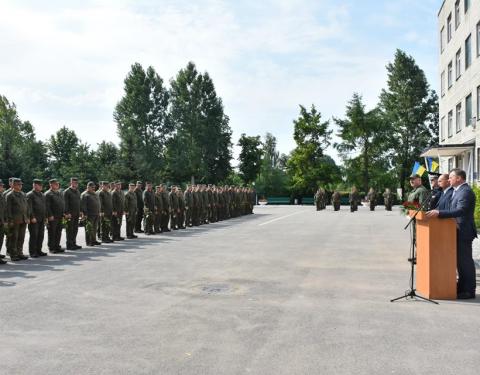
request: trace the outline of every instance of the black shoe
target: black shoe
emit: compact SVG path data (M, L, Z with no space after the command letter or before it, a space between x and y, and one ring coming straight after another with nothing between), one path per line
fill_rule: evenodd
M127 236L127 239L131 239L138 238L136 236Z
M7 260L6 262L3 258L0 258L0 264L7 264Z
M94 245L100 245L103 243L96 241L95 241L91 244Z
M5 255L1 254L0 255L0 259L4 259L5 257Z
M108 238L106 239L102 239L102 242L105 243L113 243L113 240L112 240Z
M38 254L34 253L30 253L30 257L33 258L37 258L40 256Z
M39 254L37 255L42 256L47 256L48 254L44 252L41 251L37 253Z
M144 233L144 231L142 230L135 230L135 233Z
M11 257L13 256L10 256L11 261L15 261L14 262L18 261L22 261L23 259L23 258L15 256Z
M70 251L76 250L76 248L72 246L68 246L67 245L66 250L72 250Z
M115 240L120 241L122 241L126 239L124 237L120 237Z
M463 292L459 292L457 296L457 299L475 299L475 293Z
M73 246L75 251L76 250L82 249L82 246L76 245L76 244Z
M63 251L55 250L49 250L50 253L55 254L61 253Z

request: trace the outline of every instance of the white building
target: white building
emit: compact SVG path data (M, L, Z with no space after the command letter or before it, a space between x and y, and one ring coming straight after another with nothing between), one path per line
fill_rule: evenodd
M439 108L440 128L440 145L425 152L422 156L440 157L440 172L446 172L455 166L464 169L467 173L468 178L471 182L480 180L479 170L480 166L480 0L444 0L438 15L438 25L440 64L439 70L440 78Z

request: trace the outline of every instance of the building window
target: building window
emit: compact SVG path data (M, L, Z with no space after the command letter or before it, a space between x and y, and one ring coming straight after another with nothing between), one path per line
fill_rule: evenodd
M448 124L447 122L448 130L448 137L452 137L453 133L453 111L450 111L448 114Z
M462 104L460 103L458 103L456 107L456 116L455 120L456 130L457 133L461 131L461 120L462 108Z
M472 125L472 119L473 115L472 110L472 94L470 94L466 97L465 108L465 125L467 126Z
M440 121L440 137L443 142L445 139L445 116L443 116Z
M480 22L479 22L476 27L477 41L477 56L479 56L480 58Z
M453 66L451 61L448 66L448 83L448 87L449 89L452 85L453 81Z
M476 113L477 121L480 121L480 86L478 86L477 89L477 104Z
M470 0L464 0L464 12L467 13L470 7Z
M455 29L457 29L460 24L460 0L457 0L455 3Z
M441 96L443 97L445 94L445 72L444 70L441 74Z
M447 19L447 44L452 38L452 17L451 13L450 13Z
M459 49L456 54L456 67L455 74L456 72L456 77L457 81L460 77L461 75L461 49Z
M465 41L465 70L468 69L472 62L471 45L471 34L470 34Z
M454 158L452 157L448 159L448 171L450 172L453 168L454 167L453 164Z
M443 26L440 32L440 41L441 53L443 53L444 49L444 33L445 29Z

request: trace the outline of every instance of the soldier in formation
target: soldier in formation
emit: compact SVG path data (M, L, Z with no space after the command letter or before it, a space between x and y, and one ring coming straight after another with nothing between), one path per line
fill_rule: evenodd
M358 211L359 195L356 187L354 186L353 186L349 195L350 211L353 212Z
M377 198L375 190L371 187L368 192L366 198L369 203L370 211L374 211L375 210L376 202L376 198Z
M392 211L392 207L395 199L393 194L389 188L386 188L384 194L383 193L385 209L388 211Z
M338 211L340 210L341 200L341 195L339 191L337 190L335 190L332 196L332 204L334 208L334 211Z

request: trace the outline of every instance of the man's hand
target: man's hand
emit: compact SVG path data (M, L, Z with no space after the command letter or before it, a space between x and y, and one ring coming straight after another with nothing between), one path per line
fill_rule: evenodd
M426 216L430 218L435 218L439 216L439 211L437 210L431 210L426 213Z
M54 220L54 216L50 216L49 218L48 216L48 221L53 221Z
M30 221L30 223L34 224L38 223L37 222L36 218L32 218Z

